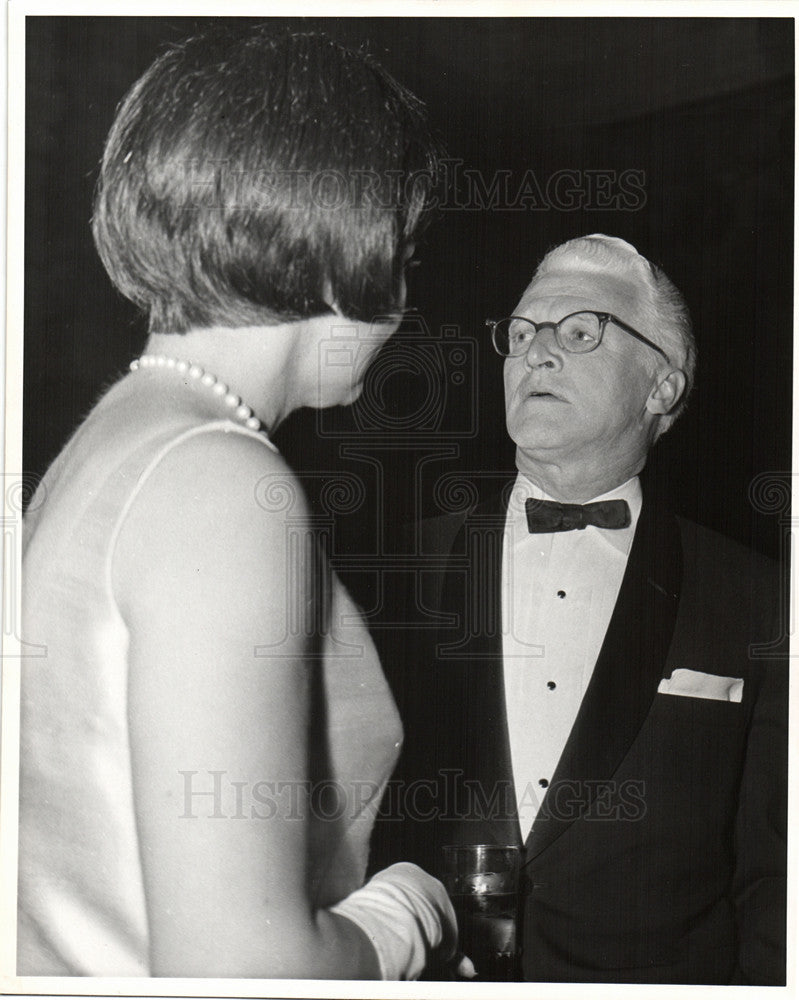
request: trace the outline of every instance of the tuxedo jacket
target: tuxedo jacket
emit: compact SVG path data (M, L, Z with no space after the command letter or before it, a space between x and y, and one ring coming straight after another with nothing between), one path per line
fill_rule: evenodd
M465 512L424 522L418 537L418 565L403 614L417 626L394 630L386 646L388 672L406 725L403 756L378 829L374 863L409 858L437 874L443 844L490 843L523 845L522 905L523 977L531 981L784 984L787 796L787 665L780 639L780 583L773 563L711 531L676 517L645 493L642 510L616 606L580 710L528 838L522 843L514 796L503 687L500 569L506 504L500 496ZM693 696L679 693L692 680Z

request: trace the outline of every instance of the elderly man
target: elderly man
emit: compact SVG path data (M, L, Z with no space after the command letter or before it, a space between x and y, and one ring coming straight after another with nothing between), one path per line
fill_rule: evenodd
M639 481L649 450L684 407L693 379L695 350L686 303L668 278L622 239L592 236L570 241L547 254L510 319L489 322L496 350L503 356L507 428L516 446L518 474L496 499L424 524L421 554L446 556L447 572L420 574L418 606L450 623L406 654L405 678L397 686L406 726L404 825L394 824L395 849L438 869L441 844L523 844L522 978L535 981L777 984L784 982L787 726L787 672L783 662L753 659L749 647L777 635L778 581L774 566L727 539L671 514L662 491Z

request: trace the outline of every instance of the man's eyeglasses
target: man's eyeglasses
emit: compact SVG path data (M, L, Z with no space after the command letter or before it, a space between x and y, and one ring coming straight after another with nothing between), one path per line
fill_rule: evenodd
M670 363L668 356L659 346L610 313L590 311L579 311L566 316L556 323L550 322L537 323L524 317L514 316L499 320L486 320L486 326L492 330L492 342L497 352L504 357L518 356L526 353L538 332L543 329L552 329L558 346L567 353L580 354L592 352L600 345L607 323L611 322L627 333L656 351Z

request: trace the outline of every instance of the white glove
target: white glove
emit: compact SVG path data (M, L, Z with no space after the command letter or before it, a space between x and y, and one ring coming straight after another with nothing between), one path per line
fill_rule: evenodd
M417 980L434 951L438 951L441 959L446 962L454 953L457 940L457 925L454 910L442 884L416 865L403 861L378 873L364 886L330 908L330 912L343 916L357 925L368 937L377 953L382 980Z

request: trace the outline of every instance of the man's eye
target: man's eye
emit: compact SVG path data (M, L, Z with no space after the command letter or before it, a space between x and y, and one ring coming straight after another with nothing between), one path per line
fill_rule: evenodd
M595 327L589 324L578 321L562 326L560 331L561 337L564 341L577 345L590 345L596 343L597 337L597 331Z

